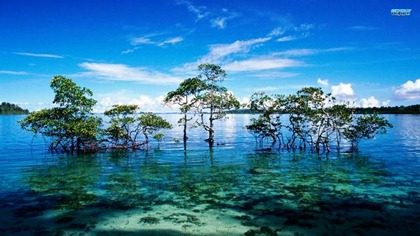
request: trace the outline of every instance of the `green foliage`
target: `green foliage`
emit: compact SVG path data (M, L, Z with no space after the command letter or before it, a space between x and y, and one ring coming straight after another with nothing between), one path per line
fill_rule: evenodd
M168 129L172 128L171 124L169 123L161 117L151 113L145 113L139 116L139 107L136 105L113 105L112 109L105 111L105 114L111 118L109 127L105 131L111 148L115 148L124 149L129 148L138 149L142 145L148 145L149 141L149 136L162 129ZM157 134L153 137L160 142L163 138L164 134ZM138 143L139 134L143 134L145 139L144 143Z
M67 152L80 151L88 152L98 150L97 137L100 131L101 119L92 115L92 110L97 101L91 98L92 92L88 89L77 86L73 81L61 76L55 76L51 81L51 87L55 93L55 97L53 103L56 107L49 109L45 109L31 113L23 120L19 122L22 128L33 132L39 134L52 138L50 146L50 151L63 151Z
M136 141L137 137L140 132L139 130L137 116L139 112L139 107L136 105L114 105L111 109L104 112L105 115L111 118L109 122L110 123L109 127L105 130L108 140L113 148L129 148L127 147L137 148L138 144Z
M172 125L164 119L163 118L152 113L145 113L138 118L139 124L139 126L145 138L145 143L148 144L149 142L149 136L162 129L168 129L172 128Z
M205 89L206 85L203 81L198 78L190 78L183 81L176 90L168 92L164 100L164 104L175 104L180 106L180 110L183 115L183 117L177 122L183 126L183 135L184 149L186 149L187 133L187 126L189 121L193 119L188 117L188 113L194 108L196 107L197 99L199 93Z
M360 140L364 138L369 139L373 138L378 134L384 134L387 132L387 128L391 128L393 127L384 117L380 117L376 114L366 115L360 116L356 119L356 123L349 125L344 131L344 135L346 139L350 141L351 145L351 151L357 151Z
M228 91L226 87L219 85L226 76L226 72L219 66L211 64L202 64L198 66L200 73L198 77L202 80L205 85L203 90L196 97L197 110L200 116L200 120L196 122L198 126L202 126L209 134L207 141L209 142L209 147L212 148L214 144L214 121L226 117L226 110L237 109L240 107L240 103L232 93ZM205 121L205 114L209 115L207 121Z
M251 118L251 124L245 127L255 136L256 140L261 142L265 138L271 138L273 146L280 139L279 147L283 146L289 149L294 149L298 148L304 150L308 144L311 150L320 153L321 149L330 152L330 148L331 142L336 142L336 148L340 151L341 140L344 138L350 141L352 151L357 150L357 146L361 139L368 138L372 138L377 134L381 134L386 132L386 128L393 127L385 119L374 115L367 115L360 117L355 120L354 109L349 108L349 104L336 104L336 99L329 94L325 94L321 88L306 87L289 96L277 95L270 96L263 93L255 93L251 98L249 106L252 111L261 112L258 118ZM289 124L285 125L281 124L280 117L283 114L288 114ZM290 134L287 138L287 142L283 140L282 128L288 129Z
M20 107L17 105L5 102L2 102L0 105L0 115L16 115L27 114L30 112L26 109L24 109Z
M251 97L249 106L252 111L261 112L258 118L252 118L251 120L252 124L246 126L246 129L252 133L255 138L257 142L262 142L266 138L271 138L273 146L280 138L282 125L280 121L280 116L279 111L284 103L284 96L279 96L273 97L269 96L262 92L254 93Z

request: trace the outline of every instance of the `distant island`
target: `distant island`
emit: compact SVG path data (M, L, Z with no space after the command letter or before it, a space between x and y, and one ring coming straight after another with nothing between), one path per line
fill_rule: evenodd
M0 115L16 115L25 114L29 114L29 111L20 107L17 105L10 103L6 102L2 102L0 105Z
M417 105L404 106L384 107L380 107L360 108L361 107L354 108L354 113L359 114L374 114L372 113L381 114L420 114L420 104L415 104ZM227 111L227 113L232 114L258 114L259 112L248 109L236 109L238 110L233 110Z

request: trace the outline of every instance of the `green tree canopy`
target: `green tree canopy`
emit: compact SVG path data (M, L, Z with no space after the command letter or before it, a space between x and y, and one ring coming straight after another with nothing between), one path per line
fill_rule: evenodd
M198 66L199 72L200 72L198 77L205 83L205 87L197 97L197 110L200 116L200 120L196 123L208 132L208 139L206 139L209 143L209 147L212 148L214 144L214 121L226 117L226 110L235 109L233 108L239 109L240 104L236 97L232 93L228 91L226 87L220 85L226 76L226 72L219 66L212 64L202 64ZM208 118L205 117L206 114Z
M92 98L93 93L89 89L83 88L77 85L70 79L60 76L55 76L51 81L51 87L55 94L53 104L55 107L30 113L25 119L19 122L22 128L33 132L39 134L52 138L50 146L50 151L63 151L67 152L80 151L88 152L97 150L97 137L100 131L101 119L92 115L93 107L97 102Z
M197 98L202 91L206 88L206 84L198 78L189 78L180 83L179 87L176 90L168 92L164 100L164 103L170 105L180 105L180 110L183 115L183 117L177 122L183 126L183 136L184 150L186 150L186 143L188 138L187 135L187 129L188 123L192 118L188 118L188 114L191 110L195 111L194 108L196 108L197 102Z

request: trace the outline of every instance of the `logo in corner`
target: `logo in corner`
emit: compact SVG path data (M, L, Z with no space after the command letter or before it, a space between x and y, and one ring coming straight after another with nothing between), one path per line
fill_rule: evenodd
M396 16L410 16L411 14L412 9L391 9L391 15Z

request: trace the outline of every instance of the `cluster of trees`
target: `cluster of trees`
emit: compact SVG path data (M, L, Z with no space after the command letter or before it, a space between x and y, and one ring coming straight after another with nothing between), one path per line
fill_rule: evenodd
M150 136L160 142L164 137L164 133L158 133L162 129L169 129L173 126L163 118L152 113L141 113L137 105L114 105L111 109L104 112L105 116L109 117L107 128L102 128L103 120L93 114L93 108L96 102L92 97L92 91L77 85L70 79L60 76L56 76L51 81L51 87L55 94L53 102L53 108L32 112L23 120L19 122L22 128L44 136L50 137L52 141L49 147L50 151L79 152L94 152L104 148L127 149L148 149ZM186 150L188 122L195 118L193 126L202 126L208 133L208 142L211 149L214 144L214 121L225 116L225 110L239 108L240 104L230 91L220 85L227 73L218 66L211 64L203 64L198 67L200 74L195 78L188 79L181 83L177 89L168 93L165 102L169 104L178 104L184 116L179 122L184 126L184 146ZM143 136L143 141L139 142L141 136Z
M330 152L333 144L340 152L340 145L343 139L347 140L351 146L350 151L357 151L360 140L374 138L376 134L383 134L392 126L386 119L375 114L356 116L353 109L347 104L337 103L335 98L330 94L325 94L321 88L306 87L289 96L281 95L274 95L270 96L264 93L256 93L252 95L249 106L250 110L261 114L256 118L252 118L251 123L245 127L255 136L257 142L261 144L264 140L269 139L272 147L278 143L278 148L285 148L291 150L299 149L304 150L308 148L312 151L319 153L322 151ZM282 114L288 117L287 122L283 123L281 118Z
M94 152L104 148L127 149L148 149L150 136L160 142L164 136L159 130L172 128L171 124L161 117L151 113L141 113L138 105L115 105L103 114L109 118L105 129L102 119L93 114L93 108L97 102L92 98L92 91L77 85L70 79L60 76L56 76L51 81L51 87L55 94L53 102L54 107L30 113L25 119L19 122L22 128L44 136L50 137L52 141L49 147L50 151L79 152ZM254 136L259 143L270 138L272 148L278 141L278 148L285 147L290 150L309 148L319 153L322 149L330 152L330 143L335 142L339 150L342 137L351 142L351 151L357 151L360 140L364 138L372 138L379 133L385 133L387 128L393 126L384 119L376 115L355 116L354 111L344 104L335 104L335 99L330 94L326 94L319 88L310 87L299 90L297 94L288 96L280 95L269 96L263 93L256 93L251 97L251 101L248 105L251 111L260 113L259 117L251 119L251 124L246 127ZM183 116L178 122L183 128L183 138L184 150L187 150L187 134L188 126L201 127L208 133L207 141L211 150L214 145L214 122L225 117L228 110L240 108L240 104L236 97L225 87L221 85L226 76L226 72L218 66L213 64L202 64L198 66L199 73L197 77L186 79L173 91L168 92L164 100L167 105L178 105ZM284 113L288 114L288 124L282 124L280 117Z
M27 114L30 112L26 109L24 109L20 107L17 105L10 103L6 102L2 102L0 105L0 115L14 115Z
M134 105L114 105L112 109L105 111L105 115L110 117L109 126L105 130L102 127L103 120L93 114L93 108L96 102L92 97L92 90L78 86L70 79L60 76L56 76L51 81L51 87L56 94L53 101L54 107L30 113L24 120L19 121L22 128L44 136L50 137L52 140L49 147L49 151L66 152L93 152L98 151L102 148L132 148L139 149L148 147L149 139L149 135L153 134L160 129L165 128L171 128L170 124L160 117L150 113L139 115L138 106ZM137 137L140 133L144 135L145 140L142 144L137 142ZM162 135L157 135L156 138L161 139Z
M221 85L226 76L226 72L219 66L212 64L201 64L198 67L200 73L197 77L188 79L182 82L177 89L168 93L164 100L165 104L180 105L180 110L183 115L179 122L183 127L183 136L184 150L186 150L187 138L188 140L187 133L188 122L192 121L194 125L192 126L202 126L208 133L208 137L206 140L209 144L210 150L214 145L214 121L222 118L226 116L226 111L232 109L239 109L240 104L236 97L225 87ZM198 114L198 119L192 119ZM191 117L187 116L191 113Z

